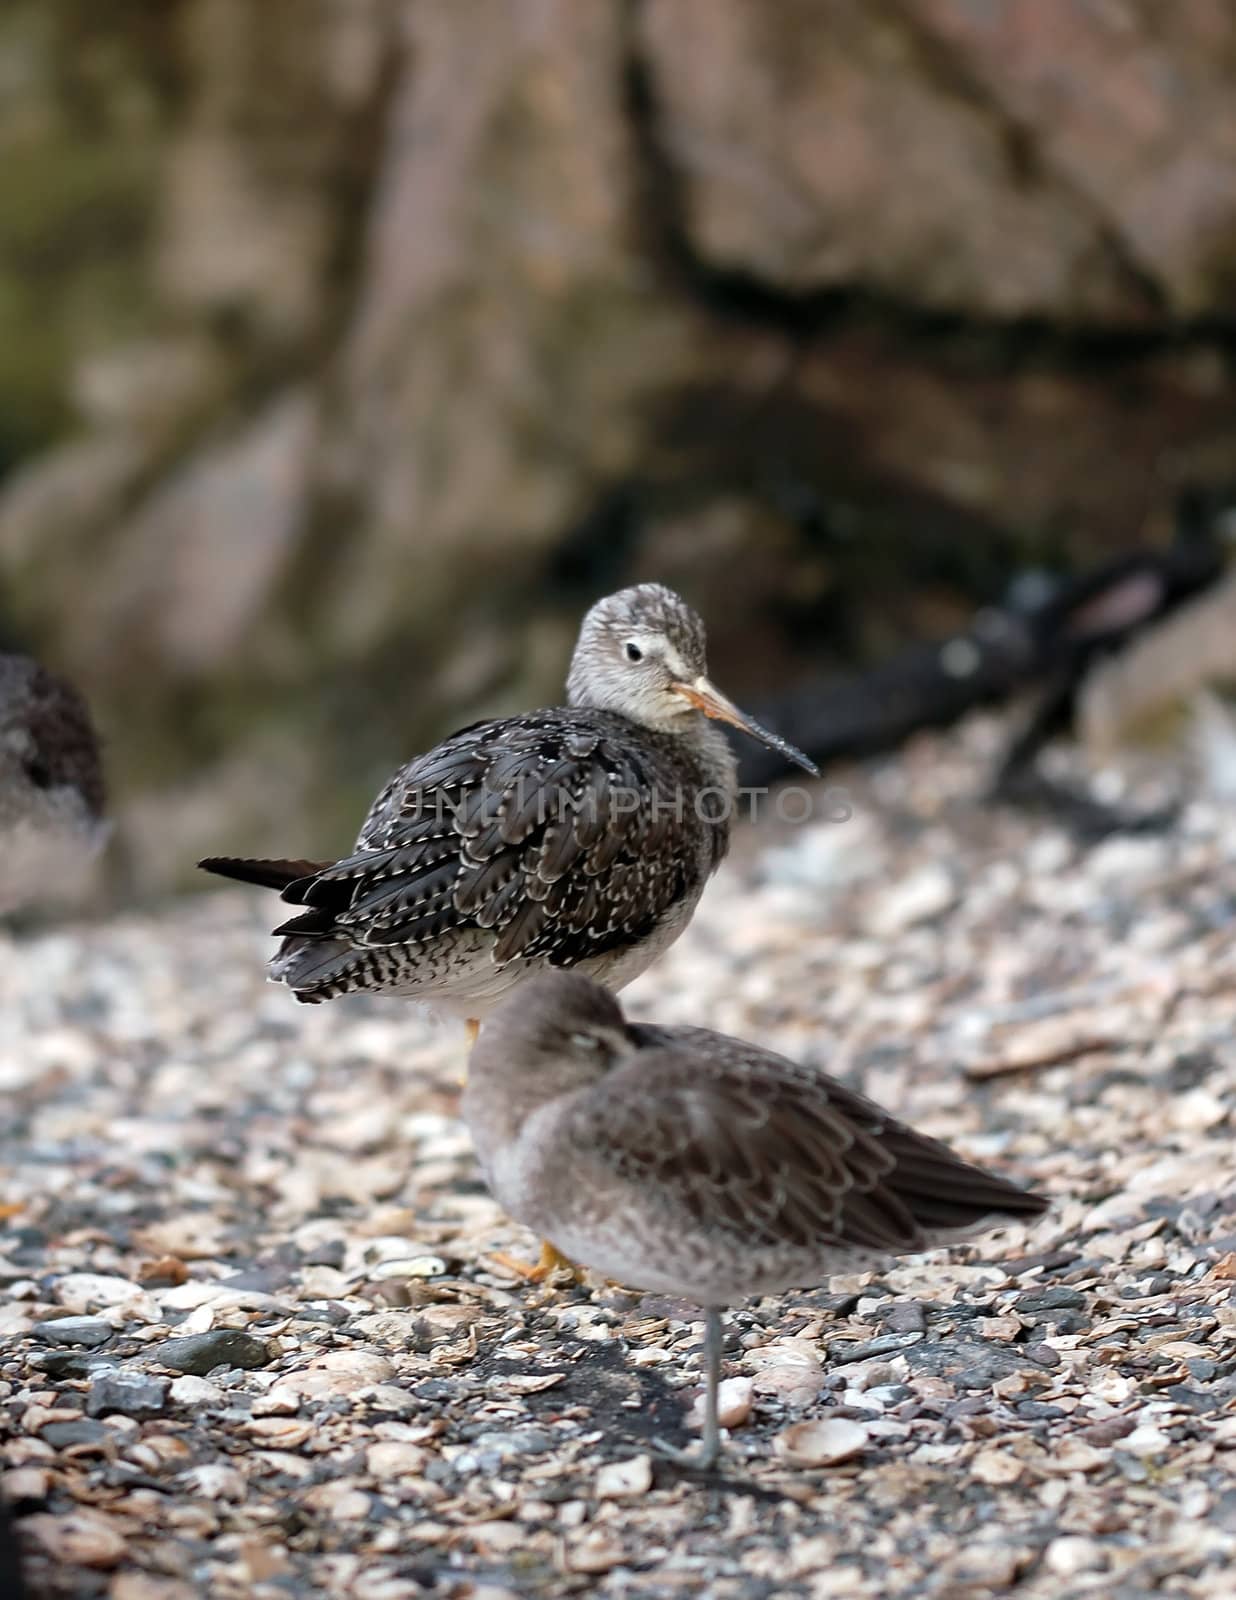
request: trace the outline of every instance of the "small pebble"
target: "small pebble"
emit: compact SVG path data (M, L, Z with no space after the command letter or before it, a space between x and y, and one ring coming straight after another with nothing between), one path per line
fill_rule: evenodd
M165 1407L170 1380L134 1371L111 1370L98 1374L93 1380L87 1395L86 1408L89 1416L98 1417L111 1413L140 1418L157 1416Z
M173 1338L149 1347L150 1358L174 1370L202 1377L220 1366L256 1369L269 1365L273 1355L266 1342L244 1332L230 1329L220 1329L201 1334Z
M22 1528L25 1536L39 1545L54 1561L67 1565L106 1569L117 1565L126 1555L126 1541L102 1513L86 1510L78 1510L62 1516L38 1514L23 1519ZM92 1585L88 1593L97 1592ZM77 1593L87 1592L78 1587Z
M71 1272L60 1278L55 1288L56 1299L71 1312L85 1314L101 1308L121 1305L142 1298L143 1292L138 1284L120 1276L85 1272Z
M609 1463L602 1467L596 1475L595 1490L598 1500L639 1497L648 1492L652 1484L652 1470L650 1458L646 1454L625 1460Z
M88 1378L100 1369L116 1366L118 1358L113 1355L95 1352L88 1353L72 1349L59 1349L45 1352L33 1352L31 1358L31 1366L48 1378Z
M751 1414L754 1388L751 1378L737 1376L721 1380L718 1390L718 1421L720 1426L727 1429L737 1428L747 1422ZM702 1423L704 1398L701 1394L692 1407L692 1421Z
M172 1381L169 1392L172 1403L191 1409L211 1409L228 1404L228 1396L220 1387L198 1376L185 1374Z
M944 866L938 863L930 863L883 888L874 897L868 909L867 925L870 932L881 938L890 938L914 926L939 917L952 906L957 892L952 876Z
M834 1465L852 1458L863 1451L869 1439L867 1428L859 1422L844 1418L830 1418L793 1424L774 1438L774 1448L778 1456L792 1465L806 1467Z
M837 1341L829 1346L828 1357L830 1366L855 1362L906 1349L918 1342L921 1337L919 1331L887 1334L870 1340L855 1342Z
M49 1496L52 1484L51 1473L38 1467L22 1467L3 1473L3 1488L7 1504L16 1507L28 1507L43 1503Z
M880 1384L866 1390L862 1399L882 1408L888 1408L914 1398L914 1392L909 1386L901 1384Z
M1017 1403L1014 1409L1019 1416L1028 1420L1055 1420L1063 1417L1067 1414L1060 1407L1047 1403L1031 1400L1025 1400Z
M42 1429L40 1437L55 1449L64 1449L80 1445L97 1443L109 1437L109 1430L102 1422L84 1419L74 1421L51 1423Z
M887 1334L924 1333L927 1328L926 1310L922 1303L917 1301L906 1301L895 1303L883 1311L880 1320Z
M1084 1572L1089 1572L1107 1568L1107 1558L1104 1549L1096 1540L1078 1535L1064 1535L1053 1540L1045 1552L1045 1563L1051 1571L1062 1577L1072 1577Z
M1058 1309L1080 1310L1086 1307L1086 1296L1078 1290L1065 1286L1058 1286L1019 1295L1013 1300L1013 1308L1023 1315Z
M36 1323L32 1331L46 1342L61 1345L95 1348L104 1343L115 1335L116 1330L108 1321L96 1317L75 1315L57 1319L50 1319Z
M347 1247L342 1239L324 1241L307 1249L302 1256L303 1263L307 1266L316 1265L339 1269L343 1267Z

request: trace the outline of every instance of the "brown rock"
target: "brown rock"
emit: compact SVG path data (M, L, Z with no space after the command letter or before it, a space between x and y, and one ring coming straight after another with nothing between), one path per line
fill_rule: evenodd
M1074 197L1118 255L1181 312L1213 311L1232 304L1236 195L1230 176L1236 153L1236 101L1232 93L1232 63L1236 56L1236 13L1221 5L1143 9L1127 4L1079 6L1064 0L1018 0L993 6L960 6L953 0L914 0L911 9L921 27L1008 126L1026 131L1036 165Z
M967 88L952 61L908 8L871 7L860 0L796 0L776 8L698 0L652 0L642 11L663 149L680 174L692 244L711 265L744 270L796 291L863 283L925 306L978 309L996 316L1065 311L1075 315L1129 316L1144 305L1136 280L1105 242L1103 223L1088 201L1021 149L1010 116Z

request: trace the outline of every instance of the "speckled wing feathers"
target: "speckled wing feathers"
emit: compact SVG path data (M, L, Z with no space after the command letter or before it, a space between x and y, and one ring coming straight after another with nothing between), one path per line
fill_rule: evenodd
M492 932L494 962L540 957L553 965L571 965L644 938L674 903L695 892L724 852L727 830L688 814L684 830L679 794L702 779L678 749L652 735L633 740L629 725L609 713L560 711L475 725L404 768L383 790L365 822L354 854L287 888L284 898L308 909L276 931L296 940L342 940L359 951L404 948L414 964L416 948L453 930L472 928Z

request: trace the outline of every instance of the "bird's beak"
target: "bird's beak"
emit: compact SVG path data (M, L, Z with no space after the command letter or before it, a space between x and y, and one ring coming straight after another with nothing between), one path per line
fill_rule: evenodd
M777 735L764 728L744 713L716 689L707 678L701 675L692 683L678 682L672 683L672 689L708 717L731 724L775 750L814 776L819 776L818 768L801 752Z

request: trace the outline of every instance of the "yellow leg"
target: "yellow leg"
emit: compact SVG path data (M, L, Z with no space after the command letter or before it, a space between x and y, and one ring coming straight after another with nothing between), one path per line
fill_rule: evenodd
M582 1281L582 1274L580 1269L547 1241L542 1241L539 1261L535 1264L523 1261L504 1252L494 1252L492 1259L529 1282L540 1283L556 1270L565 1269L571 1273L576 1282Z
M542 1240L539 1260L537 1266L534 1270L537 1274L537 1282L557 1270L566 1268L578 1282L582 1276L580 1269L547 1240Z

